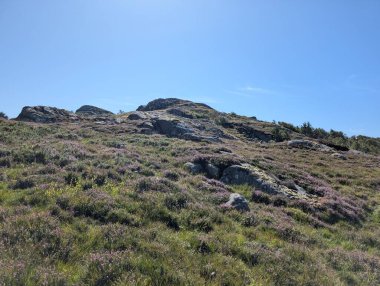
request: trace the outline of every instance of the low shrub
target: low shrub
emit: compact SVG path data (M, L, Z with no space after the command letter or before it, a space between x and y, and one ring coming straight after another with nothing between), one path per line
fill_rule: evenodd
M252 194L252 201L256 202L257 203L270 204L271 202L270 196L265 193L264 193L261 191L254 191Z
M165 171L164 173L164 177L170 180L174 181L178 181L179 177L179 174L175 172L171 171Z
M31 188L35 186L35 182L30 178L27 178L23 179L18 179L14 185L13 184L13 189L26 189Z
M136 191L141 192L151 191L164 192L178 192L179 190L178 186L177 186L172 182L164 178L143 178L139 180L138 180L135 186Z
M76 186L78 183L79 179L78 175L77 175L73 173L69 173L64 177L66 184L73 186Z
M102 174L98 174L95 178L94 181L96 185L100 187L101 186L103 186L106 182L106 175Z
M131 215L127 210L123 209L113 209L108 212L106 219L107 222L118 223L133 226L137 227L140 226L141 223L137 220L135 216Z
M186 207L188 203L188 198L185 194L181 193L177 194L176 194L166 197L164 203L166 207L170 210L174 211L175 210L179 210L185 208L187 208Z
M103 252L95 253L91 254L87 263L87 269L84 281L87 285L102 286L112 285L115 280L122 276L122 274L131 269L131 264L130 264L127 251L110 251L108 252Z

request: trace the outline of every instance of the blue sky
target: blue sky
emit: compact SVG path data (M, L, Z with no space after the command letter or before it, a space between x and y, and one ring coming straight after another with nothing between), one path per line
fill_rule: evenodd
M309 121L316 127L341 130L350 135L359 134L380 137L380 0L260 0L66 0L0 0L0 109L11 116L16 116L24 105L48 105L74 110L83 104L92 104L114 111L122 110L129 111L157 97L178 97L206 103L219 110L253 116L266 120L286 121L296 124Z

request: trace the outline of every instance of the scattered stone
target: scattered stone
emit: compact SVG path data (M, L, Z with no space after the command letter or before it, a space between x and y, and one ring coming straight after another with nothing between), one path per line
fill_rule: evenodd
M222 205L222 207L229 208L233 208L239 211L245 212L250 210L248 202L243 196L237 193L232 193L229 198L229 201Z
M27 106L22 109L20 115L15 120L22 121L26 121L40 123L52 123L66 121L76 121L79 119L78 116L73 113L63 109L59 109L54 107L42 106L35 106L33 107Z
M191 173L195 175L195 174L199 174L203 172L203 167L199 164L195 164L190 162L186 162L188 163L185 163L184 167Z
M108 115L112 115L113 113L104 109L89 105L85 105L81 107L74 113L85 116L98 116L103 115L101 116Z
M343 160L347 160L347 157L344 155L340 153L333 153L331 156L335 158Z

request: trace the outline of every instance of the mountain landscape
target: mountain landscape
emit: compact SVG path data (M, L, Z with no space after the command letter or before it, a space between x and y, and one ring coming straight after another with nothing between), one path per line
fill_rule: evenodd
M265 122L256 118L220 112L205 104L174 98L152 100L135 111L115 113L86 104L74 112L47 106L25 106L16 119L0 118L0 285L380 285L380 139L363 136L348 137L340 131L317 129L308 123L298 126L283 122Z

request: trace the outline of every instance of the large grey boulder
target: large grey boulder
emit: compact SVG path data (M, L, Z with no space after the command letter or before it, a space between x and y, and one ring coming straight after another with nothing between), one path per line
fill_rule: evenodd
M229 201L222 205L222 207L227 208L233 208L239 211L245 212L250 210L248 202L243 196L237 193L232 193L229 198Z
M130 120L142 120L147 119L147 116L142 112L136 111L138 112L132 112L126 117Z
M184 164L185 169L191 173L195 175L195 174L199 174L203 172L203 168L200 164L190 163L192 162L188 162Z
M210 178L217 179L221 178L220 177L220 169L216 166L210 163L207 163L205 167L205 170L207 174Z
M85 106L81 106L75 113L80 115L89 116L97 116L112 115L113 113L104 109L89 105L83 105Z
M75 121L79 119L78 116L73 113L63 109L59 109L54 107L42 106L33 106L35 107L25 106L22 110L16 120L21 121L25 121L41 123L52 123L64 121Z

